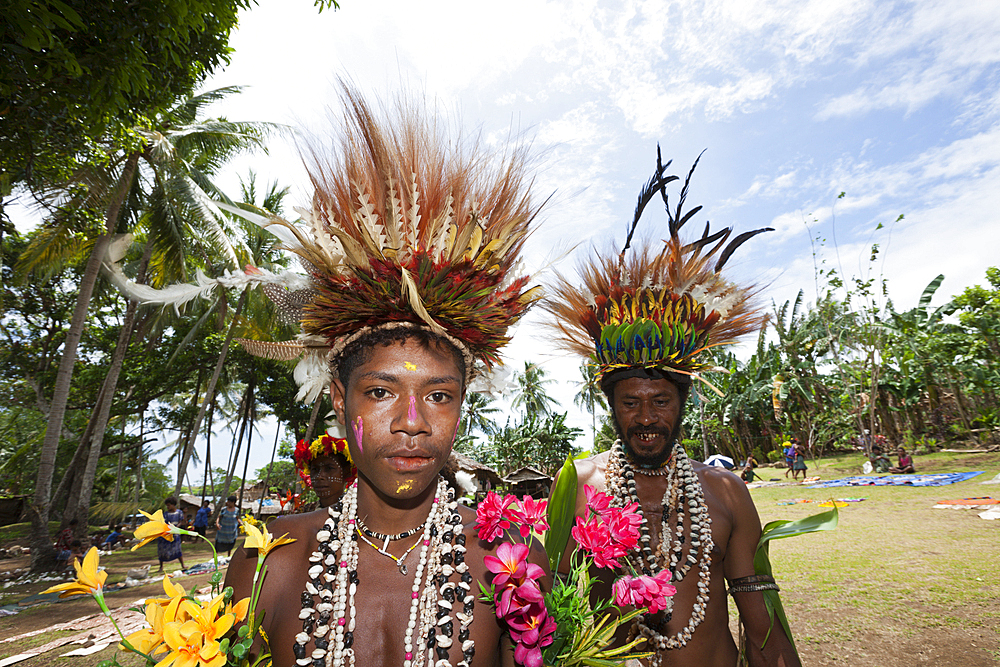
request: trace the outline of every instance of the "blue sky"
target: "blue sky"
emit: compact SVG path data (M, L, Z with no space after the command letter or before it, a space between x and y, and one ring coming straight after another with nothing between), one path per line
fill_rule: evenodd
M731 262L732 276L765 285L764 300L782 302L802 288L814 300L813 263L806 220L827 242L821 256L847 276L867 274L867 250L873 241L882 245L881 270L897 308L910 308L937 273L947 274L936 303L983 279L986 267L999 264L1000 212L1000 5L994 3L803 0L632 1L627 2L512 0L504 3L343 0L343 9L317 14L309 0L262 0L242 17L230 66L205 86L246 85L246 91L213 110L232 119L276 121L315 132L329 127L327 107L337 107L336 76L350 76L364 92L385 96L403 86L426 95L446 115L492 139L502 139L513 129L531 136L538 154L538 192L555 195L528 249L527 266L573 271L577 255L613 237L619 246L640 186L651 174L658 142L680 173L706 148L688 201L705 206L699 220L743 230L772 225L776 232L753 239ZM554 351L530 319L519 327L508 354L515 368L528 358L542 363L561 384L555 391L574 424L589 427L590 419L571 406L579 361ZM260 177L291 186L295 205L308 203L305 177L291 141L276 139L268 155L239 159L233 174L254 168ZM643 224L651 231L666 220L652 205Z

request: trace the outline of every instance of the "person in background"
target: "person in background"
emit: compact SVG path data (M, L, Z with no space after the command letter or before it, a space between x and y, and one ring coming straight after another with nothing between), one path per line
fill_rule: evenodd
M789 441L785 441L782 446L786 466L786 470L785 474L786 478L792 472L795 455L795 448L793 442L796 438L793 438Z
M891 462L885 454L880 446L874 444L872 451L871 461L873 472L880 474L884 474L890 472L891 467Z
M748 456L743 470L740 477L747 483L753 482L756 477L755 469L758 465L758 463L755 459L752 452Z
M162 537L157 538L157 552L159 563L159 572L164 572L164 563L175 560L179 561L182 570L186 568L183 559L181 541L178 536L173 536L173 540L168 540ZM167 511L163 514L165 522L174 525L181 526L185 521L184 513L177 508L177 499L169 496L165 501Z
M75 527L78 523L78 519L73 518L66 527L57 534L55 546L57 561L57 569L62 570L69 564L72 553L71 548L73 540L73 534Z
M334 437L324 433L310 444L303 439L297 445L294 455L297 472L307 487L312 488L318 497L320 507L328 507L341 497L344 491L356 478L357 472L350 458L346 439Z
M915 472L912 456L908 455L904 447L900 447L897 449L898 459L898 466L889 468L889 472L895 474L911 474Z
M802 472L802 478L804 481L806 477L807 467L805 461L805 448L797 440L793 438L794 444L794 457L792 469L793 479L797 479L798 472Z
M201 507L197 510L193 524L196 533L204 537L206 533L211 512L208 500L204 500Z
M216 540L215 544L217 552L226 551L227 556L231 555L232 550L235 545L238 532L239 520L239 511L236 506L237 498L234 494L227 498L226 507L222 509L216 522L217 530Z
M117 525L110 527L110 532L103 542L101 547L105 550L112 550L118 543L122 536L122 525Z

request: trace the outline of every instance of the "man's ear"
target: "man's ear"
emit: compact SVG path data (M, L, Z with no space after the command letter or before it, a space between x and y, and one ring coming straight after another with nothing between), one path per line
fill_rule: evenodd
M336 378L331 382L330 389L330 393L332 405L338 421L342 424L346 424L345 403L346 390L338 378Z

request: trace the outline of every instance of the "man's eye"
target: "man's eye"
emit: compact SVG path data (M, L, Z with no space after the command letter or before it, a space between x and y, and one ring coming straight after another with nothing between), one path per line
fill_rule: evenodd
M389 394L388 390L381 387L377 387L372 389L367 392L371 397L377 399L381 399L386 398Z
M436 403L440 403L448 401L451 397L449 393L440 391L436 392L432 392L429 397L430 401Z

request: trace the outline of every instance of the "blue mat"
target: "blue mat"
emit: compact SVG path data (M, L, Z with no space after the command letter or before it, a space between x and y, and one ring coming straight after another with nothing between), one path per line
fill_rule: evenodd
M854 476L836 480L825 481L810 485L808 488L825 488L855 486L913 486L917 487L938 486L943 486L965 481L979 475L983 474L983 470L973 472L964 472L929 474L914 474Z

